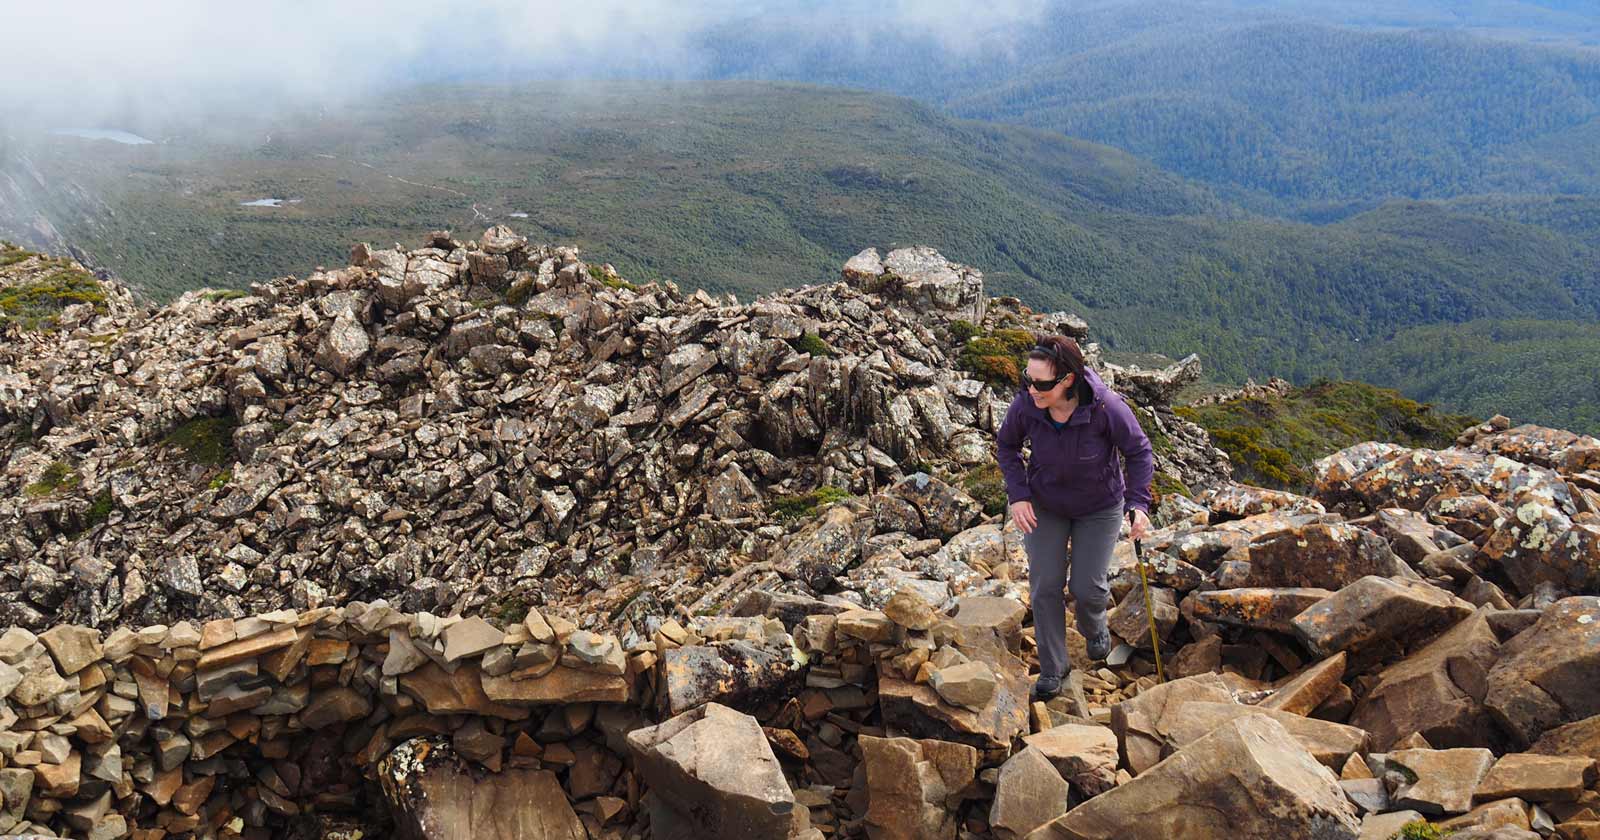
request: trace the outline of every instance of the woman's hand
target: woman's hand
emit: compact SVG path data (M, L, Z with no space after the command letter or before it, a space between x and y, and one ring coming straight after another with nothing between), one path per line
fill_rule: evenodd
M1132 512L1130 519L1130 540L1141 540L1148 536L1151 529L1151 523L1147 514L1142 510L1135 508Z
M1011 504L1009 508L1012 518L1017 527L1025 534L1030 534L1037 525L1037 521L1031 501L1024 500Z

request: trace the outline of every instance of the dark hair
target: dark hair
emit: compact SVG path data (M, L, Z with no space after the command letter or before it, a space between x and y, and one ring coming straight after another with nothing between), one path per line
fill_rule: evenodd
M1093 401L1093 390L1085 375L1087 368L1082 351L1073 339L1065 336L1040 334L1036 339L1035 347L1028 353L1028 358L1049 362L1055 375L1059 377L1069 372L1074 375L1073 389L1080 405L1086 405Z

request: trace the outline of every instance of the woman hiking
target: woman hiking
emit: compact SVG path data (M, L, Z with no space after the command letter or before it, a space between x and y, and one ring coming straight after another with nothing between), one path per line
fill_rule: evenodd
M1125 513L1129 514L1132 539L1141 539L1149 532L1150 487L1154 469L1152 446L1130 407L1087 367L1081 350L1070 337L1041 335L1029 355L1022 385L997 434L999 467L1004 475L1010 515L1022 533L1029 564L1030 588L1040 672L1032 692L1033 699L1047 699L1060 692L1061 681L1070 666L1066 650L1064 589L1069 587L1074 600L1076 627L1086 637L1088 658L1103 661L1112 646L1105 619L1108 597L1107 570ZM1025 440L1031 443L1031 453L1025 464L1020 450Z

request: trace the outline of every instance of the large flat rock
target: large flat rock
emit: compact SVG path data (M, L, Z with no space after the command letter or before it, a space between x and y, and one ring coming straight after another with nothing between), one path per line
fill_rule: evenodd
M1317 763L1276 720L1260 715L1247 715L1225 724L1121 786L1092 799L1029 835L1029 840L1170 840L1174 838L1231 838L1235 840L1276 840L1280 838L1314 838L1318 840L1356 840L1361 829L1357 816L1331 771Z

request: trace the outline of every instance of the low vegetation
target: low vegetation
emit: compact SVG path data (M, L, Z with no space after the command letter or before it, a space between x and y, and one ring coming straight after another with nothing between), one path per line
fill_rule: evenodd
M66 259L43 258L48 270L40 276L0 287L0 327L9 322L19 323L26 330L47 329L54 325L56 316L68 306L84 303L91 304L99 311L105 311L106 295L98 280ZM14 250L0 251L0 266L17 255Z
M989 463L972 468L960 476L957 483L970 496L981 504L986 515L990 516L1003 515L1008 508L1008 497L1005 489L1004 478L997 464Z
M42 498L62 490L67 490L77 487L81 482L81 478L66 461L58 460L49 465L38 480L24 487L23 494L31 498Z
M835 355L834 349L815 333L806 332L792 343L797 352L808 354L814 357L831 357Z
M1267 487L1306 492L1313 481L1313 461L1358 442L1374 440L1427 448L1448 448L1460 431L1478 421L1470 416L1440 412L1432 405L1409 400L1395 391L1357 382L1319 382L1293 390L1284 397L1250 397L1202 407L1177 407L1177 414L1207 429L1215 445L1231 456L1236 480Z
M1019 386L1021 373L1025 366L1024 356L1034 344L1034 336L1025 330L1011 329L997 329L992 332L971 334L960 349L956 366L973 374L977 378L1007 392Z
M775 497L768 501L768 509L771 514L785 521L793 521L811 517L830 505L850 497L849 492L841 488L826 485L802 494Z
M197 418L186 422L177 427L165 437L162 444L180 450L189 461L206 466L221 466L232 462L234 454L232 440L233 433L237 425L236 419L230 416Z

